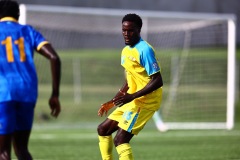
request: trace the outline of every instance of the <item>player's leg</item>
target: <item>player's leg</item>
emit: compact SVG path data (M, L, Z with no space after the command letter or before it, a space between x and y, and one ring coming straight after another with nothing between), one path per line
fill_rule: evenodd
M112 154L113 144L112 133L116 131L118 128L118 122L108 119L107 119L99 125L97 131L98 131L99 139L99 147L101 154L103 160L112 160L113 158Z
M133 136L138 134L144 127L147 122L151 119L154 113L154 111L153 111L138 107L134 104L129 103L129 104L122 107L120 107L124 112L123 114L118 121L119 123L118 125L120 129L118 129L118 131L114 139L114 143L116 147L119 157L120 160L134 160L133 155L131 147L129 142L133 137Z
M0 105L0 143L0 160L10 160L11 158L11 145L12 133L14 132L15 124L15 103L13 102L7 101L9 102L1 102Z
M133 160L133 155L131 147L129 143L133 136L139 132L143 126L141 126L138 124L137 123L139 116L140 108L136 107L133 105L126 105L122 107L120 107L121 112L122 110L122 115L120 116L118 120L119 122L118 127L119 125L119 128L116 135L114 139L114 144L118 153L119 157L119 160ZM109 117L112 118L111 114ZM133 131L134 133L134 134L132 133Z
M32 157L28 149L28 144L32 126L33 122L34 112L35 103L33 103L19 102L17 106L17 112L16 116L17 122L14 135L13 134L13 139L14 149L15 153L19 160L32 160Z
M6 134L8 135L0 135L0 160L10 160L11 158L11 134Z
M130 141L134 135L120 128L118 129L120 130L118 130L116 135L114 139L114 143L119 156L119 160L133 160L133 155L131 147L129 141L130 143Z
M103 136L108 136L112 134L114 132L118 130L118 122L107 118L107 119L100 124L97 129L98 133L98 135Z
M32 160L32 157L28 149L28 145L30 134L31 131L17 131L14 133L13 144L15 153L19 160Z

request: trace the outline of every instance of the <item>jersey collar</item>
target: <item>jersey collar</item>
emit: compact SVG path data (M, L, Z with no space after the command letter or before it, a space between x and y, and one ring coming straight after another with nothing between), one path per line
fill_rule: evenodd
M11 17L5 17L1 19L0 20L1 21L9 21L18 22L15 18Z
M129 45L129 48L133 48L141 41L142 41L144 40L140 37L139 41L137 43L132 46Z

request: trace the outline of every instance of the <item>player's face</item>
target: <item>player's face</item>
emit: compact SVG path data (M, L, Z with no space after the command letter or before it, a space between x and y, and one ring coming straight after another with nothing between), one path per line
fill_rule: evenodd
M138 27L133 23L135 22L124 21L122 24L122 32L125 42L126 45L134 46L139 40L140 38L140 31Z

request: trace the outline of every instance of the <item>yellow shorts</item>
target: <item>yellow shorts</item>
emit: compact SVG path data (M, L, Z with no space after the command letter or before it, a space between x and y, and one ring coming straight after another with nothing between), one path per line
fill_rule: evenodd
M109 119L114 120L118 122L118 126L124 130L135 135L136 135L143 129L145 125L153 115L155 111L149 110L135 106L133 102L132 104L131 102L121 107L117 107L108 117Z

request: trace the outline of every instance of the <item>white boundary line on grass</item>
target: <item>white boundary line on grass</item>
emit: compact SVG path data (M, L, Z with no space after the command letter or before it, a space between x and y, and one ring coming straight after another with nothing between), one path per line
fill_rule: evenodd
M157 137L161 138L161 137L165 138L163 137L206 137L227 136L240 136L240 132L238 131L216 131L211 131L207 130L209 131L201 131L203 132L195 131L172 131L165 133L161 133L157 134L156 132L145 132L141 133L137 136L135 137L140 138L145 138L143 139L150 137L152 138ZM97 132L95 133L34 133L31 135L31 139L38 139L49 140L60 139L64 140L75 139L98 139L98 137Z

